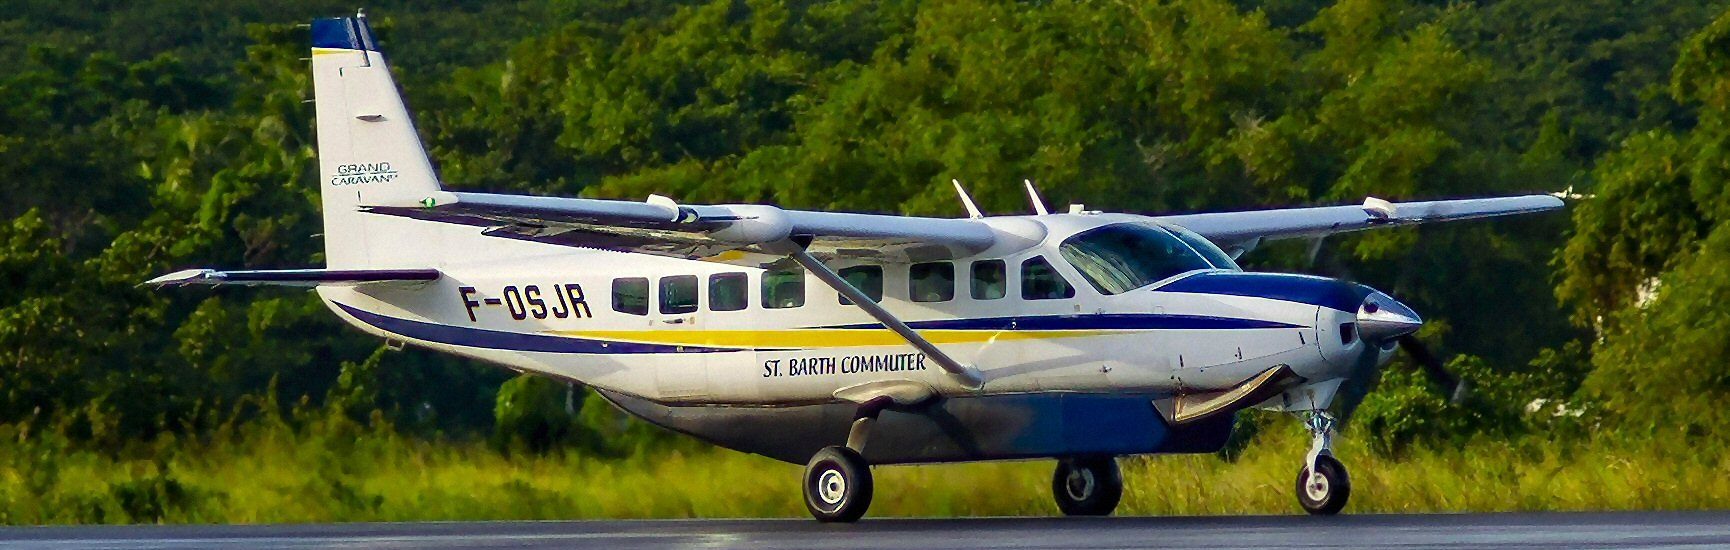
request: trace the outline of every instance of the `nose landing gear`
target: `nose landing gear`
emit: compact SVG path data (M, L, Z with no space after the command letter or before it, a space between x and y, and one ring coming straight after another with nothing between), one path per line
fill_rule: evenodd
M1314 515L1335 515L1347 504L1351 491L1351 484L1345 467L1331 455L1331 439L1335 421L1329 412L1317 410L1309 412L1304 420L1312 435L1312 446L1306 460L1306 464L1301 468L1296 481L1296 497L1307 513Z
M1053 477L1053 489L1057 505L1064 514L1070 516L1099 516L1110 515L1119 502L1122 494L1122 477L1115 459L1111 457L1080 457L1063 459L1059 461Z

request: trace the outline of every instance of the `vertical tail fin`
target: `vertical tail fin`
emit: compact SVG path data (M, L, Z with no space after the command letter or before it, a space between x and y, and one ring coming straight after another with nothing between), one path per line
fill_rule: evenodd
M330 268L365 268L404 261L400 250L387 250L384 244L392 240L376 234L390 226L377 223L358 209L363 206L415 206L442 202L437 177L364 15L315 20L312 25L312 59L315 93L318 150L327 262Z

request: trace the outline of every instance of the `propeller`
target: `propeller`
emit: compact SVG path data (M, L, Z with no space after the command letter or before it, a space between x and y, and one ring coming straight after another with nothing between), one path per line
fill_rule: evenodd
M1383 354L1396 344L1447 397L1451 404L1460 404L1468 394L1468 386L1462 378L1448 370L1430 349L1414 335L1424 322L1411 309L1383 293L1372 291L1365 298L1357 314L1356 329L1363 346L1361 354L1338 396L1341 416L1349 416L1368 394L1375 369Z
M1358 312L1356 326L1364 345L1364 350L1352 376L1366 386L1370 374L1381 354L1393 343L1406 353L1427 377L1448 396L1450 403L1457 404L1463 401L1469 391L1467 385L1461 377L1449 371L1430 349L1414 335L1423 322L1414 311L1384 293L1372 291L1365 299ZM1360 401L1363 395L1352 395ZM1355 401L1349 404L1355 408Z
M1364 340L1365 348L1346 386L1341 388L1342 416L1348 416L1368 393L1370 378L1383 347L1391 339L1416 363L1429 379L1447 395L1450 403L1459 405L1469 394L1470 389L1467 381L1446 369L1443 364L1415 334L1421 322L1416 313L1384 294L1375 291L1366 301L1359 313L1359 334ZM1317 262L1325 246L1323 237L1316 237L1309 243L1305 266L1308 270L1341 279L1335 271L1343 271L1343 266L1330 262ZM1394 308L1399 310L1390 316L1384 308ZM1396 319L1401 316L1410 318L1404 320ZM1373 317L1393 318L1379 320Z

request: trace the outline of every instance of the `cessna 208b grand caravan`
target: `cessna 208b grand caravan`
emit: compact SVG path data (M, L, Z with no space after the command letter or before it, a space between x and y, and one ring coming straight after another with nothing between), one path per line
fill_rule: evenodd
M645 420L728 448L807 465L802 488L809 511L821 521L854 521L864 514L873 495L870 465L1040 458L1058 459L1052 487L1060 510L1071 515L1108 515L1123 492L1116 456L1211 452L1223 447L1239 410L1254 407L1291 412L1305 420L1314 441L1296 479L1297 499L1312 514L1336 514L1351 492L1346 470L1329 450L1334 420L1327 411L1343 381L1385 364L1423 321L1409 307L1367 286L1312 276L1243 272L1233 258L1267 240L1557 209L1562 201L1547 195L1400 203L1370 199L1360 205L1149 217L1083 211L1049 214L1029 184L1036 215L983 217L962 192L970 218L948 219L789 210L767 205L684 205L656 195L643 202L453 192L442 189L364 16L318 20L312 26L316 114L327 268L271 271L186 270L154 279L152 285L286 285L310 287L345 322L384 339L586 384L615 405Z

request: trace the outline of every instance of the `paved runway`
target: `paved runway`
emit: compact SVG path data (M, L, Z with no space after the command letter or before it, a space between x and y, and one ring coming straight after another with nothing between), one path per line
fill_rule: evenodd
M491 522L238 526L46 527L0 529L0 547L60 549L137 548L601 548L616 550L643 548L769 548L780 549L873 548L924 550L940 548L1409 548L1730 548L1730 512L1658 512L1436 515L1351 515L1329 518L1288 516L1258 517L1106 518L868 519L854 525L824 525L808 520L738 520Z

